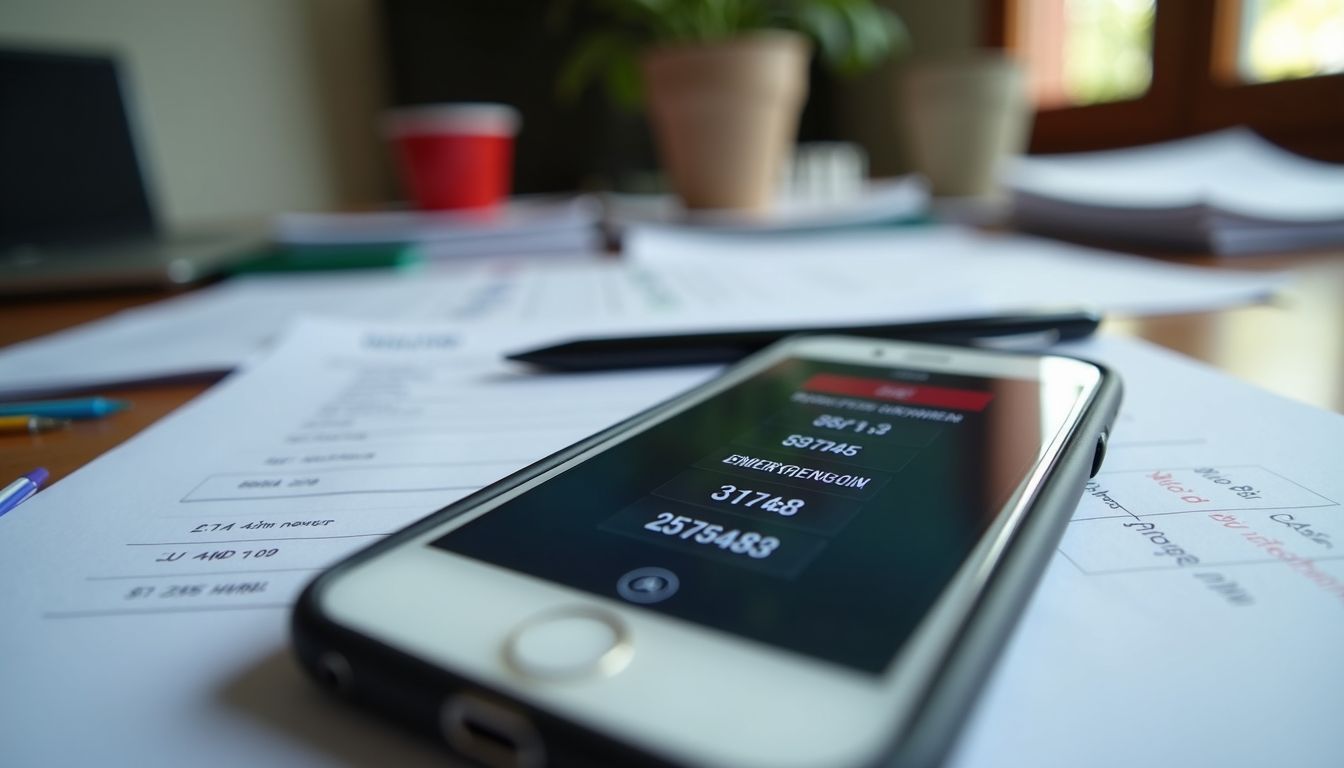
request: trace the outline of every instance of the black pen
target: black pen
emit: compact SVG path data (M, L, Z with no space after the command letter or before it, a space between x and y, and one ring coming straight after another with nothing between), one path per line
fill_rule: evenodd
M508 359L556 371L585 371L733 362L788 336L799 334L839 334L940 343L963 344L976 340L1049 333L1052 341L1083 338L1094 332L1101 321L1100 315L1089 311L1077 310L1057 313L1030 313L973 317L911 323L821 327L798 327L757 330L583 339L528 350L507 355Z

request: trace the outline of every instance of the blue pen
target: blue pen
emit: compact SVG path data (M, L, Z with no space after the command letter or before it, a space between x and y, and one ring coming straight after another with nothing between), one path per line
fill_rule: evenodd
M13 415L25 415L69 419L95 419L129 408L128 402L100 397L42 401L0 403L0 416Z
M11 510L36 493L40 486L47 478L49 473L45 468L39 467L23 475L0 491L0 517Z

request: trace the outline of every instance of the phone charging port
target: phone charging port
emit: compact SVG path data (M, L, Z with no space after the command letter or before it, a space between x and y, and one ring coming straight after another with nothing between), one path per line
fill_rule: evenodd
M440 725L445 739L452 748L465 757L493 768L537 768L545 763L540 736L528 720L512 710L482 699L464 694L448 699L441 712Z

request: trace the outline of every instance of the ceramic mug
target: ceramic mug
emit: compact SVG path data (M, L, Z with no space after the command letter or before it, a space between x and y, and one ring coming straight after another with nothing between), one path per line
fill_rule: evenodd
M391 110L384 118L384 131L393 146L408 194L417 206L425 210L488 209L507 199L511 186L514 140L520 120L516 109L502 104L458 103L416 106Z
M996 176L1007 161L1025 150L1033 111L1026 92L1024 72L1014 60L1001 54L983 52L952 58L915 62L908 66L900 79L899 104L906 130L908 155L916 170L928 177L934 193L942 196L971 197L988 195L995 190Z

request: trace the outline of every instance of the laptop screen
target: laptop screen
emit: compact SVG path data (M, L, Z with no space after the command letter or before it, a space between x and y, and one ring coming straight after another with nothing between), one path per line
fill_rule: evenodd
M77 244L148 235L156 228L139 165L116 66L113 58L0 49L0 170L0 251L27 245Z

